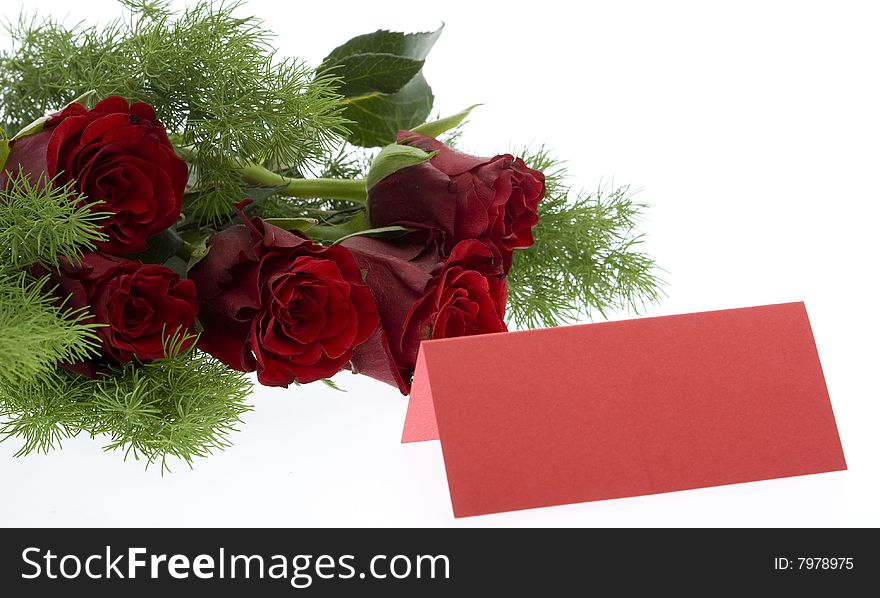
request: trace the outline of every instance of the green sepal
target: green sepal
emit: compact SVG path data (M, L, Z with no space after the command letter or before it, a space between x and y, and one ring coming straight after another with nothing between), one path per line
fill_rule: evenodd
M429 122L424 123L412 129L412 132L418 133L429 137L436 138L440 135L461 125L473 109L483 104L477 104L473 105L458 113L444 118Z
M4 130L0 127L0 171L1 173L11 152L10 145L10 140L8 136Z
M188 272L198 263L208 255L210 249L207 245L207 236L194 246L186 265L186 271Z
M391 226L368 229L354 232L338 239L333 244L338 244L347 239L358 236L364 236L372 238L385 239L395 239L415 231L417 229L395 225Z
M50 114L37 119L30 124L26 126L13 137L13 140L19 139L23 137L39 133L44 130L45 123L53 116ZM79 103L85 106L93 99L97 92L93 89L79 96L64 106L62 110L75 103Z
M376 228L371 228L365 210L361 210L344 223L333 225L316 225L308 231L308 236L323 243L338 244L347 239L357 236L362 236L391 239L399 237L416 230L401 226L391 226Z
M344 222L336 224L320 224L313 227L307 232L309 237L320 242L333 244L356 233L369 227L365 210L359 210Z
M426 162L436 155L436 151L428 153L414 146L392 144L384 147L373 159L366 181L366 186L368 191L376 184L388 176L400 170Z
M322 383L333 390L340 392L348 392L339 386L332 379L326 378L321 380Z
M305 232L316 225L317 225L318 221L317 219L309 218L287 218L281 217L271 218L264 218L263 221L273 225L284 230Z
M183 255L177 253L185 262L185 271L187 272L200 261L206 257L210 249L207 245L207 241L211 237L211 233L204 229L192 229L179 233L184 243L184 250Z

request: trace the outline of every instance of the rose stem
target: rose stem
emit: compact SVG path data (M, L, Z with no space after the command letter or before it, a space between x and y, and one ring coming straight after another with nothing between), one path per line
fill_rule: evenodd
M244 181L250 184L265 186L286 186L279 194L296 197L309 197L347 200L359 202L366 202L367 195L365 179L329 179L325 178L305 179L285 177L256 164L251 164L238 169L240 175Z
M239 174L247 184L272 187L285 186L279 193L287 196L313 198L335 199L348 200L363 203L367 201L366 181L362 179L329 179L325 178L307 179L285 177L254 163L246 163L237 169ZM189 162L197 161L198 156L195 149L177 146L176 151L181 158Z

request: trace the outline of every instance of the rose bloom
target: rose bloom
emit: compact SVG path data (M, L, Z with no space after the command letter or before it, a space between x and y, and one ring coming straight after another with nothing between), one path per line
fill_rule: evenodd
M505 272L509 271L513 250L534 245L532 229L538 222L537 207L544 195L544 174L528 167L521 159L505 154L489 158L474 157L451 149L435 139L407 131L401 131L398 135L398 143L414 146L428 152L438 152L429 161L397 171L372 186L368 193L368 212L372 227L397 225L420 229L431 228L441 231L443 255L447 255L458 242L467 239L482 239L493 243L501 253Z
M164 266L148 264L99 253L87 253L77 261L63 260L60 268L51 274L52 282L58 285L55 294L68 299L64 306L75 309L86 308L90 316L84 321L103 325L93 330L100 340L100 357L89 363L65 365L72 370L94 378L105 365L115 365L135 360L148 361L164 357L166 341L179 331L194 334L197 306L195 285Z
M0 187L5 187L7 176L29 176L34 184L42 177L54 178L58 186L69 183L90 202L98 202L95 210L111 213L103 227L109 239L96 244L100 251L120 255L145 251L149 237L173 225L180 215L182 197L188 176L187 165L175 153L164 129L150 106L143 103L130 104L121 97L114 96L103 100L90 110L76 103L51 116L41 132L14 140L4 171L0 173Z
M454 247L446 260L438 263L430 251L416 244L400 245L365 237L352 237L341 243L352 251L365 275L365 280L373 292L383 325L368 341L356 349L352 361L353 370L398 387L403 394L408 394L421 341L426 340L507 331L504 319L507 291L501 256L492 244L474 240L463 241Z
M200 320L204 327L198 346L232 368L241 371L256 371L261 384L273 386L287 386L292 383L307 383L332 376L349 363L354 349L370 337L378 326L379 319L372 296L351 253L342 246L325 247L256 218L222 231L209 240L208 255L191 269L189 275L196 283L201 303Z

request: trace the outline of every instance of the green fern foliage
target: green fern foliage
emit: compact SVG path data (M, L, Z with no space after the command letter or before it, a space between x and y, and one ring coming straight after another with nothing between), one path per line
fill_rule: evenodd
M278 58L272 46L273 35L257 18L237 16L238 3L215 3L203 0L175 15L163 2L125 1L131 13L128 19L118 20L104 27L69 26L51 18L24 17L10 27L14 50L0 55L0 126L13 133L47 112L56 110L84 92L95 89L97 98L116 95L151 104L177 144L195 149L194 179L187 203L188 214L216 223L232 213L231 204L244 197L234 166L241 161L254 161L271 169L312 167L318 165L344 132L343 105L336 91L338 80L332 75L317 76L303 61Z

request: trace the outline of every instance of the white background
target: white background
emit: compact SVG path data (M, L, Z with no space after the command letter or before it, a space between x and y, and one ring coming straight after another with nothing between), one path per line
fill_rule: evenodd
M878 404L878 180L880 120L878 8L871 2L493 2L292 2L252 1L244 10L264 17L277 33L281 54L300 56L315 65L335 46L357 34L381 28L416 30L447 24L425 68L440 113L448 114L479 101L486 104L473 115L463 143L476 153L492 153L532 142L547 143L568 160L577 185L593 190L601 181L632 184L653 207L643 229L650 235L646 248L667 271L668 298L647 311L647 316L800 300L807 303L850 471L716 488L453 520L439 444L399 445L406 401L392 389L369 379L338 375L344 395L318 385L289 389L258 389L252 399L255 406L230 450L166 476L101 451L99 443L79 437L54 454L15 459L16 441L0 444L0 525L179 526L880 526L880 408ZM78 21L101 22L122 13L112 0L71 2L31 0L26 9ZM6 1L1 6L5 17L17 17L20 4Z

